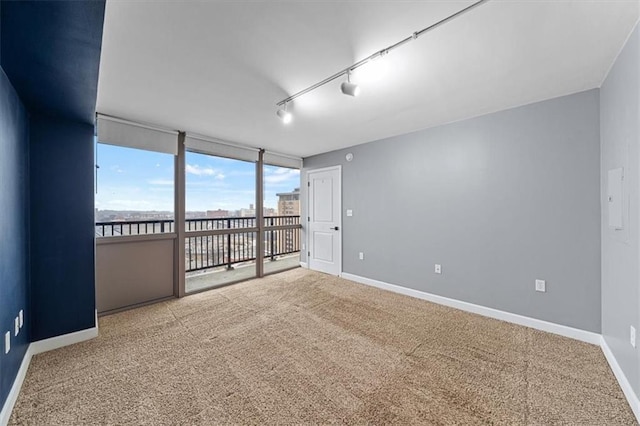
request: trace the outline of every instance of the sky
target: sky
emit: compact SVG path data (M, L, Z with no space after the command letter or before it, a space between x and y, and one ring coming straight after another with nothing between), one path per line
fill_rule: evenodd
M97 143L97 191L95 205L98 210L125 210L146 211L150 210L173 211L174 155L158 153ZM255 163L210 156L187 151L186 158L186 211L227 210L239 210L255 203ZM300 186L300 177L299 170L270 166L264 166L264 207L277 208L277 198L276 193L289 192Z

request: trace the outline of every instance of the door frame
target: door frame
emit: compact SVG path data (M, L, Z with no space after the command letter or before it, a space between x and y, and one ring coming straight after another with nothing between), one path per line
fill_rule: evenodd
M308 269L311 269L309 252L310 253L311 232L309 232L310 212L310 184L309 175L312 173L338 170L338 209L340 213L338 219L339 232L338 245L338 250L339 254L338 259L338 277L342 276L343 269L342 268L343 261L342 242L343 233L342 218L342 165L331 166L305 170L305 180L307 184L305 197L306 199L306 213L307 217L305 234L306 248L307 253L306 258L306 264Z

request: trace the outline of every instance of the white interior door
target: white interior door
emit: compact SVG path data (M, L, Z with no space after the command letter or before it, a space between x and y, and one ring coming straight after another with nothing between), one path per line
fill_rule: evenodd
M341 174L340 167L329 168L309 171L307 175L308 181L308 248L308 265L311 269L338 276L341 272L341 184L340 180Z

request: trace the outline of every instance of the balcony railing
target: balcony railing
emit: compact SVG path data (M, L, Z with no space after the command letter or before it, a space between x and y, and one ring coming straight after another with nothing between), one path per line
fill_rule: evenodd
M256 217L229 217L220 218L187 219L185 225L186 232L185 243L185 264L187 272L196 271L225 266L230 269L236 264L256 260L257 235ZM264 258L274 260L278 256L300 252L300 216L272 216L264 218ZM174 220L169 219L160 220L114 221L96 223L96 237L126 236L170 233L175 232Z
M174 232L174 222L171 218L164 220L148 220L126 221L110 221L96 222L96 237L124 236L125 235L140 235L164 233L169 233Z

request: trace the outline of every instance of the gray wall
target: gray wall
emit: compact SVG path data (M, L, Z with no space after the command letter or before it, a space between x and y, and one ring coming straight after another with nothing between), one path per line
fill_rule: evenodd
M595 332L601 330L600 259L600 142L598 89L576 94L357 146L304 159L303 180L305 170L339 164L343 165L343 271L350 273L439 295ZM535 278L547 280L547 293L537 293L534 289ZM442 264L443 275L434 274L434 263ZM344 161L347 152L355 154L352 162ZM354 217L346 217L345 209L354 209ZM358 251L365 251L365 261L358 260Z
M601 87L601 119L602 227L602 334L636 393L640 395L639 359L637 352L629 343L630 326L634 325L640 333L639 309L640 305L639 280L639 211L638 207L639 179L639 160L640 114L639 104L640 94L640 33L637 26ZM607 170L624 167L624 216L625 230L619 231L608 228L607 193Z

